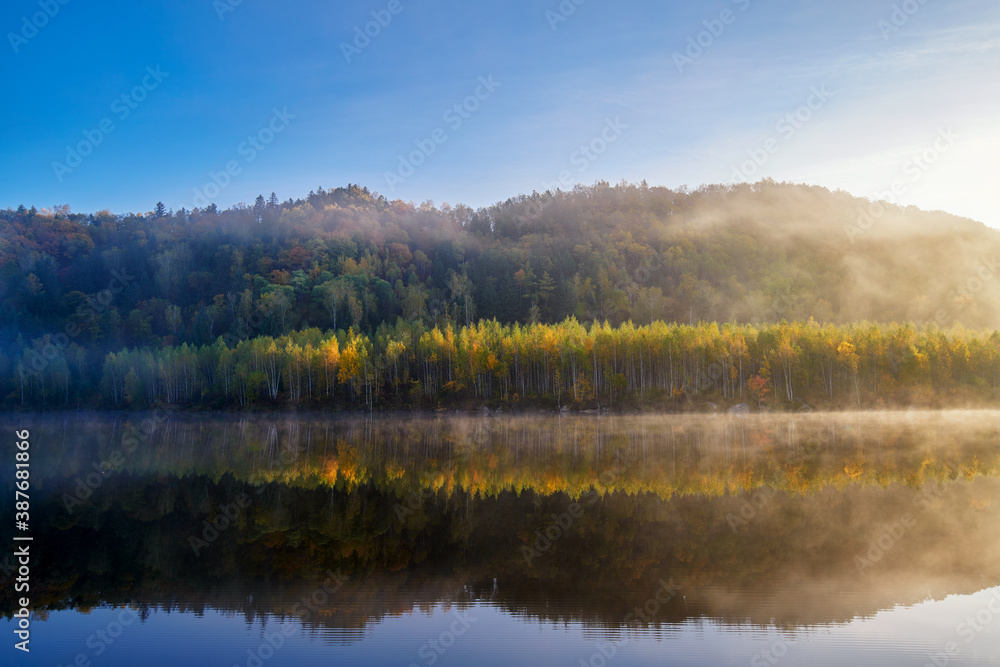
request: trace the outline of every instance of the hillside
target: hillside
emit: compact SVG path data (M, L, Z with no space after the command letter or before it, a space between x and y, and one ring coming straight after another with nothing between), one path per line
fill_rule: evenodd
M761 325L791 321L841 325L868 322L995 329L1000 325L1000 287L993 279L1000 236L983 224L942 213L878 204L821 188L764 181L753 185L705 186L693 191L602 183L572 191L521 196L483 209L390 201L359 186L311 192L306 198L282 203L260 197L253 206L127 215L19 209L0 212L0 378L0 394L11 404L25 404L24 391L43 402L93 403L102 376L107 381L106 355L126 349L162 350L177 345L210 346L220 338L232 350L242 341L315 329L307 338L319 345L323 331L339 331L340 346L356 333L387 342L386 327L408 326L410 357L424 330L468 327L487 319L503 324L590 322L643 325L660 321L691 325L706 322ZM27 367L29 386L15 378ZM659 383L674 392L676 381Z

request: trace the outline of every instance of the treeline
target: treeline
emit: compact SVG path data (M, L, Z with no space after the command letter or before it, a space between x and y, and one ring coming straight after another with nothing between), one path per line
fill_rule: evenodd
M495 348L502 369L458 375L454 362L429 359L423 333L491 329L490 321L521 331L568 321L658 327L657 322L730 322L763 325L806 320L842 325L878 320L950 327L1000 328L1000 246L996 232L968 219L871 202L820 188L763 181L755 184L703 186L695 190L601 183L567 192L532 193L482 208L391 201L358 185L312 192L298 200L259 197L252 206L171 211L162 206L142 214L72 213L67 208L0 210L0 405L142 405L144 398L125 398L124 389L101 389L109 353L150 356L134 374L157 389L150 396L251 405L357 400L371 407L445 404L450 400L510 402L523 399L594 405L703 391L701 361L669 361L665 367L649 367L652 352L640 346L628 357L579 373L585 357L565 352L566 367L524 371L530 354ZM283 356L289 340L304 351L333 336L319 331L337 331L338 354L359 339L371 366L357 376L338 367L319 391L307 371L304 388L263 367L255 348L270 338ZM760 354L748 358L760 392L771 382L772 396L839 401L845 385L838 371L816 365L807 380ZM876 371L859 370L854 405L883 399L881 379L898 363L897 353ZM722 399L747 400L746 368L710 381ZM239 366L216 384L220 337ZM181 389L159 384L160 363L181 366ZM193 353L199 359L194 376L185 360ZM869 354L858 352L862 370Z
M908 325L819 325L815 321L761 325L717 324L682 325L657 322L643 326L581 323L571 318L557 324L502 324L492 319L465 326L426 327L415 321L382 326L370 334L351 329L325 333L314 328L279 336L259 336L228 343L222 336L211 344L128 349L106 355L99 375L91 377L64 363L17 364L13 375L18 386L8 402L34 407L82 404L119 408L144 408L160 404L217 407L362 407L369 409L505 406L590 409L646 406L678 410L713 402L798 409L803 407L868 408L898 404L936 406L994 401L1000 381L1000 333Z
M315 191L298 200L260 197L252 206L169 211L162 207L142 214L72 213L66 208L0 210L0 376L27 347L40 352L43 336L67 335L60 347L67 365L84 364L98 372L106 354L123 348L213 344L217 337L280 336L310 327L375 333L379 326L401 318L429 327L458 327L493 319L505 324L577 320L644 325L660 320L694 324L700 321L763 323L810 319L841 324L869 320L1000 328L997 233L979 223L945 214L872 203L841 191L769 182L675 190L643 184L596 185L567 192L532 193L482 208L391 201L358 185ZM83 359L70 354L71 343L83 349Z

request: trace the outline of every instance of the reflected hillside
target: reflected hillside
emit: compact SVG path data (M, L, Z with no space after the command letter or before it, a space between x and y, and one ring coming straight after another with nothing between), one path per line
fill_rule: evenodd
M705 616L735 623L796 627L845 621L896 605L980 590L1000 583L1000 481L997 477L997 414L916 413L747 418L465 418L397 420L166 419L81 500L80 484L128 441L135 419L69 417L31 425L41 460L36 469L59 471L37 481L33 509L40 609L87 608L110 602L173 609L220 609L249 616L296 616L295 603L335 571L348 577L332 599L305 620L308 626L363 630L380 619L441 603L461 605L485 600L519 615L549 621L577 620L612 629L626 625L626 615L671 579L683 592L647 622L657 626ZM206 529L227 511L236 515L214 538ZM3 587L2 604L8 617L13 606L11 586Z

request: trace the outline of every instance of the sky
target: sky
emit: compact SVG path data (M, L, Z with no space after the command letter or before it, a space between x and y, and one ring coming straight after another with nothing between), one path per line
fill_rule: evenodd
M768 178L845 190L855 195L954 213L1000 228L996 158L1000 151L1000 3L983 0L820 0L813 2L782 0L513 0L506 2L383 0L355 2L202 0L112 2L72 0L7 0L0 9L0 76L8 93L0 107L0 207L69 205L72 211L147 212L159 201L174 210L215 203L224 208L275 192L280 200L303 197L311 190L359 183L392 199L480 207L524 193L623 180L676 188Z

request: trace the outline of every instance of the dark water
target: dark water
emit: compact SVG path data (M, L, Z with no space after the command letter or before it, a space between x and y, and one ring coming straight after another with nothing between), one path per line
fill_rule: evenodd
M14 535L31 535L30 654L14 649L19 601L11 559L0 560L0 604L5 615L4 664L53 665L594 665L1000 665L1000 412L893 413L753 416L522 417L335 419L312 416L196 417L159 412L145 415L56 415L0 418L9 441L19 428L31 430L31 528L14 532L14 447L4 448L0 535L4 557L15 550Z

